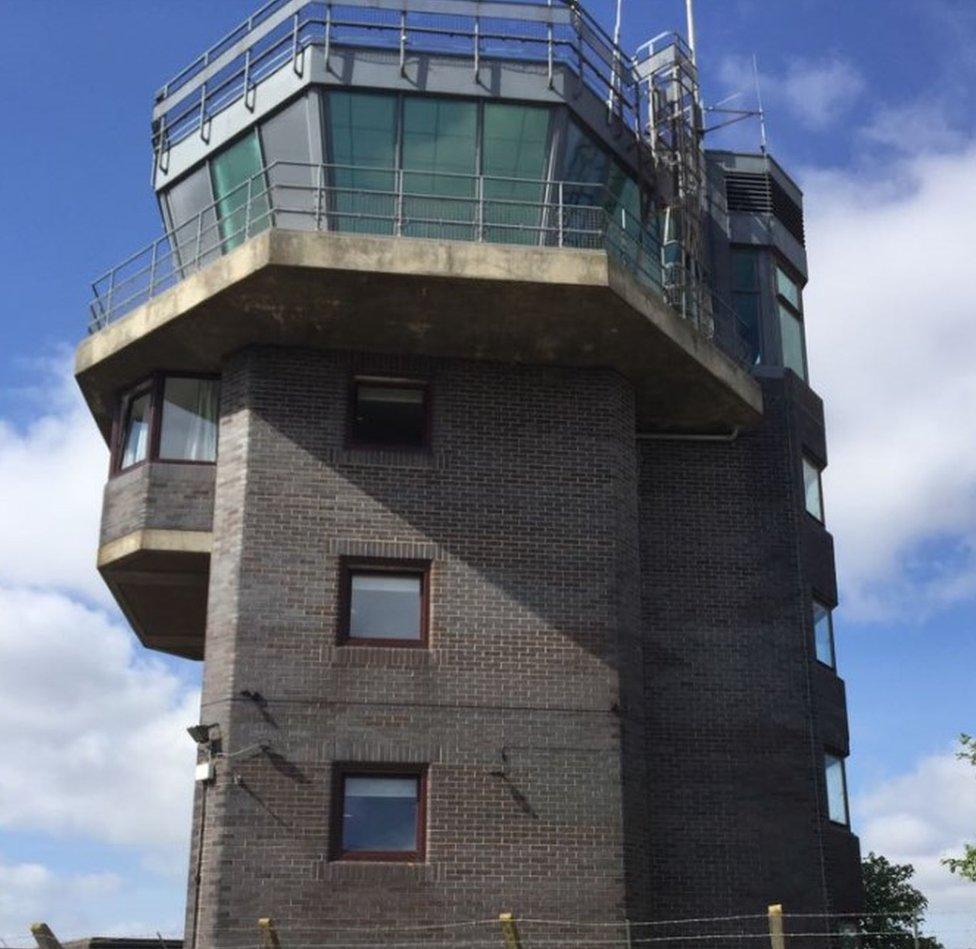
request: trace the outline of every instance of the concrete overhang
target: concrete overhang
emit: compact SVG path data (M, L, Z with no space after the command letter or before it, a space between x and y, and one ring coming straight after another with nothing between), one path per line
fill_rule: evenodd
M110 590L144 646L188 658L203 659L212 533L200 531L142 529L103 544L98 551L98 568Z
M274 345L413 354L515 363L614 368L634 383L639 427L643 431L720 432L757 425L762 415L762 396L754 379L603 251L275 230L263 232L82 342L76 353L76 377L104 435L108 438L116 392L155 370L219 371L224 356L249 344Z

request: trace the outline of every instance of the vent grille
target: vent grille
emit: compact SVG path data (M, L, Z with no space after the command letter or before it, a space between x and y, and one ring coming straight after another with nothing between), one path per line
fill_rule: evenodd
M766 173L758 173L727 171L725 174L727 207L730 212L739 212L765 214L772 214L801 245L805 244L804 226L802 210L772 176Z

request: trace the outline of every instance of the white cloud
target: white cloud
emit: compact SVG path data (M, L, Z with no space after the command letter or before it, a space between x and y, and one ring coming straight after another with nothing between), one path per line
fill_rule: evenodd
M43 412L23 430L0 418L0 496L3 500L3 529L0 533L0 582L25 586L61 588L107 604L111 600L94 567L102 491L107 471L107 450L69 373L66 359L37 361L35 368L40 380L37 389L26 393L28 397L45 398Z
M59 874L46 865L33 862L13 862L0 854L0 945L31 946L35 944L28 931L32 922L48 922L57 937L63 940L90 935L96 927L102 935L154 935L164 924L159 913L153 923L131 918L133 909L149 908L158 901L151 892L133 892L130 883L114 872ZM179 935L179 920L170 918L163 935ZM106 924L104 920L117 920Z
M917 871L912 882L930 900L929 930L936 932L949 949L968 949L976 939L976 916L973 912L976 885L951 874L940 862L943 857L961 854L964 841L972 841L976 830L976 772L970 764L958 760L952 752L924 757L912 770L886 781L854 800L854 813L859 822L863 853L874 851L897 863L911 863Z
M177 876L184 874L189 825L194 747L184 728L198 719L198 692L184 683L158 659L138 657L132 633L100 612L57 593L0 587L0 748L0 827L40 831L134 847L147 857L171 863Z
M811 172L805 176L811 282L805 294L812 383L826 398L830 463L826 477L828 521L837 538L839 573L846 604L857 619L881 618L896 612L921 613L976 595L976 361L976 328L972 300L971 222L976 218L976 145L964 150L901 160L887 167L875 166L870 174Z
M865 88L864 78L853 64L837 55L828 54L818 58L794 58L782 73L773 73L760 69L759 82L763 101L775 128L776 110L783 109L802 126L811 131L823 131L844 117L858 102ZM732 108L753 108L755 79L752 59L734 55L725 57L719 64L718 77L727 94L742 91L744 104L730 102Z

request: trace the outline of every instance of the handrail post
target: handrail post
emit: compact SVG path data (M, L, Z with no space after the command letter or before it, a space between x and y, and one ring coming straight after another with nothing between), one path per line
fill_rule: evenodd
M200 212L198 215L198 223L196 239L196 251L194 269L199 269L200 263L202 239L202 235L204 212Z
M402 236L403 230L404 196L404 170L401 168L395 172L395 213L394 230L395 236Z
M406 77L406 65L405 58L407 37L406 26L406 13L404 9L400 15L399 61L400 73L401 77Z
M485 215L484 200L485 196L484 179L484 175L478 175L476 181L477 204L476 227L477 227L476 238L479 243L484 242L484 229Z
M247 187L247 196L245 208L244 231L244 239L245 241L249 238L250 221L252 197L252 187L254 176L248 178Z
M107 311L109 316L111 316L113 312L113 301L117 268L114 268L110 273L108 293L108 302Z
M476 85L479 82L480 60L480 21L478 17L475 17L473 38L474 42L474 79Z
M564 183L561 179L558 183L558 199L557 222L558 246L563 248L564 244Z
M293 48L292 52L293 56L293 70L296 75L301 76L304 68L300 68L298 64L299 58L299 12L296 11L293 17L292 44ZM304 55L302 59L304 65Z
M322 222L323 210L325 202L325 166L321 163L318 167L318 183L316 189L315 212L315 230L318 231L322 230Z
M158 240L153 242L152 248L150 269L150 273L148 293L148 297L150 298L154 295L155 279L155 275L157 260L157 253L159 242Z

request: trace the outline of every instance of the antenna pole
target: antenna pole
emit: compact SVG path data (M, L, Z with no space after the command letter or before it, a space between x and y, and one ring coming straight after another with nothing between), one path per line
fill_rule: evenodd
M687 39L691 54L692 64L697 66L696 59L696 38L695 27L694 0L686 0Z
M761 92L760 81L756 55L754 52L753 57L753 67L755 88L758 108L758 114L760 126L761 142L761 151L764 156L767 152L767 138L764 111Z

